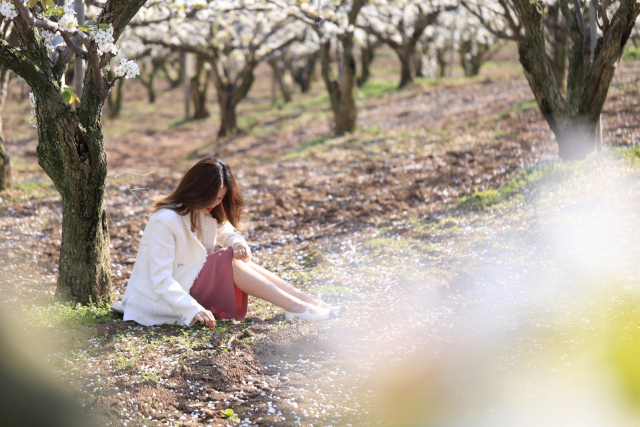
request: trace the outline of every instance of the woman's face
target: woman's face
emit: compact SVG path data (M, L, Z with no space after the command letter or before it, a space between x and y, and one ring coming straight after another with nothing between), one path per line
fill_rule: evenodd
M201 211L206 213L209 212L222 201L227 191L227 188L228 187L224 186L219 189L217 197L213 203L211 205Z

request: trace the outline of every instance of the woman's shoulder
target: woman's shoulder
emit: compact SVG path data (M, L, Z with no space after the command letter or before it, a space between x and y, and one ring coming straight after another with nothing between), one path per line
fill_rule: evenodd
M162 208L152 214L150 218L149 223L156 222L166 223L170 223L182 221L182 215L173 210L169 208Z

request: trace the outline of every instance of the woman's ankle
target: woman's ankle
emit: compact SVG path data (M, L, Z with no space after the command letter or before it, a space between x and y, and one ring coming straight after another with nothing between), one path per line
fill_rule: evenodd
M306 303L299 302L301 303L296 302L292 302L289 307L284 309L286 310L293 313L301 313L305 311L307 307Z
M323 308L330 308L331 306L330 304L326 303L325 302L320 300L315 300L317 301L313 304L312 305L316 307Z

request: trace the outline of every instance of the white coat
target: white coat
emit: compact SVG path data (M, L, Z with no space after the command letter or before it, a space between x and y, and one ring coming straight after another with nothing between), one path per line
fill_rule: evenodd
M189 214L183 216L170 209L164 208L154 213L148 221L141 239L137 257L122 302L124 313L123 320L132 320L145 326L177 323L183 326L192 326L196 321L193 316L204 309L189 293L190 289L205 263L207 256L214 251L217 243L224 247L231 246L238 242L246 243L245 239L236 233L229 222L219 225L215 219L208 214L198 213L196 224L200 227L202 234L202 243L198 240L197 231L191 232L191 222Z

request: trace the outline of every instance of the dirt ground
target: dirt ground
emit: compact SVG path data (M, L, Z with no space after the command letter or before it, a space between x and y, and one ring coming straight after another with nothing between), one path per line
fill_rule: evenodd
M473 212L460 215L459 200L477 190L495 189L529 166L547 164L558 156L553 136L538 111L518 64L509 58L488 65L479 78L420 81L400 91L390 90L396 69L387 64L374 79L383 89L379 92L361 90L358 131L343 137L332 137L328 105L308 101L321 97L321 82L316 82L310 95L297 94L292 105L271 108L266 70L240 111L246 118L244 134L216 142L215 104L211 93L212 118L202 121L182 121L178 90L162 92L156 106L145 104L143 87L129 81L122 118L103 121L109 172L105 202L110 220L114 293L122 296L132 269L152 194L168 194L191 163L204 156L218 156L230 164L244 191L250 210L245 233L255 260L300 287L331 302L349 304L350 310L340 318L316 324L284 320L281 310L252 299L247 320L222 322L214 333L198 326L187 332L171 326L146 328L114 317L85 331L81 347L51 350L48 359L60 381L73 391L99 425L224 425L232 423L266 425L369 425L376 420L394 421L376 410L383 389L374 374L424 350L435 341L413 339L411 325L433 325L431 335L445 334L461 307L470 302L469 285L480 275L464 254L469 238L453 231L475 226ZM0 195L0 247L6 255L0 262L3 305L49 302L54 291L61 237L59 197L36 164L34 130L25 124L29 109L21 99L24 87L12 87L5 123L8 150L14 161L15 189ZM640 61L625 61L620 64L603 113L604 140L611 145L635 144L639 114L637 81ZM491 249L490 243L478 240L472 251ZM410 247L396 246L395 237L413 242ZM230 419L220 411L231 407L238 418ZM453 268L465 258L464 268Z

